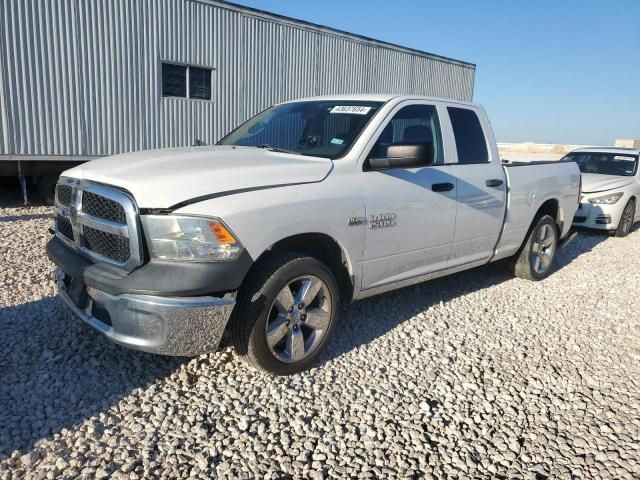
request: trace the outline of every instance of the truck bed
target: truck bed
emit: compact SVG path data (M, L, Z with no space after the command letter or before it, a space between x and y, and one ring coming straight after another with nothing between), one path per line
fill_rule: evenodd
M503 231L497 245L494 259L504 258L514 254L520 247L532 222L533 217L544 204L552 198L559 198L557 206L562 224L560 236L565 237L570 229L574 213L579 201L580 172L575 162L563 161L528 162L511 163L503 165L508 187L507 194L507 203Z

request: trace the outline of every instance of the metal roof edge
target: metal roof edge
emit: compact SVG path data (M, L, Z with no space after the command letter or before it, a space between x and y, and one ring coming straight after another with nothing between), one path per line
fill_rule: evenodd
M385 47L388 47L408 53L441 61L454 64L475 70L476 64L416 49L358 34L316 23L263 10L238 4L232 2L215 0L187 0L189 1L214 5L224 9L237 11L243 13L247 13L252 15L269 19L283 21L288 23L302 25L313 28L319 31L325 31L332 34L357 39Z

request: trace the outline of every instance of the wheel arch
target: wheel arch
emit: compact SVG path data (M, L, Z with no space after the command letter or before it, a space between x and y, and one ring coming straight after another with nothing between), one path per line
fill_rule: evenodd
M530 227L531 229L542 216L547 215L551 216L555 220L556 225L559 229L564 220L563 212L559 201L555 198L549 198L542 203L538 209L534 217Z
M326 265L333 273L340 289L341 297L344 303L348 303L352 300L354 292L354 286L353 265L345 249L338 241L328 234L317 232L310 232L291 235L275 242L269 247L256 259L255 264L263 261L267 258L280 253L301 253L317 259Z
M549 198L542 203L534 215L525 235L520 246L514 255L517 257L522 252L528 241L530 235L540 219L545 215L549 215L554 221L559 237L561 234L562 228L561 226L563 221L560 204L558 200L554 198Z

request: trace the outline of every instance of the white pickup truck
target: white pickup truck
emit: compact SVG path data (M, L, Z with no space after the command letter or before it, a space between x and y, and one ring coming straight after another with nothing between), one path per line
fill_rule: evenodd
M563 240L567 241L579 198L580 171L574 162L502 166L486 112L478 105L433 98L391 95L360 95L310 98L276 105L253 117L214 146L145 151L96 160L64 172L57 187L55 232L46 249L56 266L56 279L60 294L75 314L118 344L155 353L192 356L217 349L224 330L229 329L236 352L258 368L274 374L292 374L308 367L326 345L344 303L507 258L517 276L540 281L551 272L554 258Z

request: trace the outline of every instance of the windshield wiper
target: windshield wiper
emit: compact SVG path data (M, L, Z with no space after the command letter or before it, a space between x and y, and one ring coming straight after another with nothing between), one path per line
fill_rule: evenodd
M288 150L275 147L272 146L268 144L261 144L256 146L256 148L266 149L270 151L282 153L296 154L300 154L297 152Z

